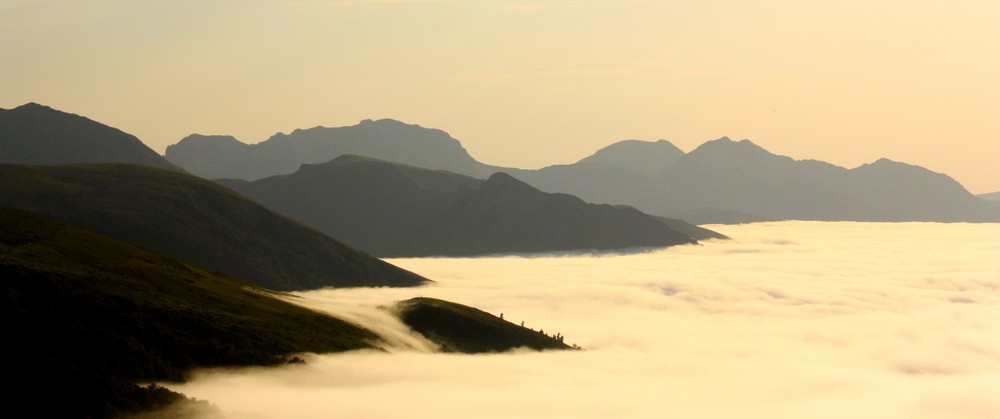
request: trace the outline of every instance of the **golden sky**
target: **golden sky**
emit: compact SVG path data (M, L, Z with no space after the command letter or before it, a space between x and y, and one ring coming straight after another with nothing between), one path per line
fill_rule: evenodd
M450 132L480 162L528 168L573 162L610 143L625 139L667 139L686 151L716 137L747 138L777 154L827 161L850 168L885 157L949 174L974 193L1000 191L1000 3L994 0L904 1L803 1L799 0L719 1L618 1L222 0L207 1L55 0L0 0L0 107L8 109L32 101L82 115L132 133L159 152L191 133L230 134L249 144L301 127L352 125L363 119L392 118Z

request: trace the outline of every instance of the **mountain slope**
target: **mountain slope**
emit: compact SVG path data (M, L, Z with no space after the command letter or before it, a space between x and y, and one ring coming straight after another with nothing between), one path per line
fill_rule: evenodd
M42 165L81 163L124 163L145 165L173 171L182 171L145 145L136 137L78 115L66 113L34 103L30 103L11 110L0 109L0 163Z
M262 179L255 182L220 181L226 185L242 192L275 210L373 254L387 257L447 255L457 256L494 253L588 250L611 250L642 246L665 246L695 242L635 209L593 205L568 195L543 193L505 174L496 174L485 181L441 171L435 171L356 156L343 156L325 164L306 165L293 174Z
M326 162L342 155L359 155L431 169L438 169L476 176L485 176L493 172L492 168L473 159L459 142L443 131L412 125L389 119L376 120L364 120L357 125L333 128L319 127L294 131L290 134L279 133L260 143L251 145L240 143L232 137L192 135L167 148L165 159L197 175L209 179L227 178L250 180L295 172L301 165Z
M5 206L0 208L0 276L4 277L0 299L2 329L0 355L10 361L5 369L5 379L18 385L7 388L8 408L23 408L35 414L50 413L59 417L104 417L148 407L148 393L133 383L156 380L180 380L191 367L279 364L288 356L300 352L325 352L370 348L378 338L367 330L271 297L268 292L220 275L110 238ZM39 395L55 395L57 403L18 405L38 399Z
M334 286L411 286L426 283L426 279L365 254L269 210L217 184L189 175L165 171L142 166L117 165L30 166L0 165L0 203L33 212L214 270L254 284L277 290L298 290Z

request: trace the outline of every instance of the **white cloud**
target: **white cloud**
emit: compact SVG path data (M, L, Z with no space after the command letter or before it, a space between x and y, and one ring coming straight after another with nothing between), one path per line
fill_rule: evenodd
M545 331L558 332L587 349L581 352L511 354L480 356L434 354L398 348L391 354L365 352L309 357L307 366L234 372L207 372L188 384L170 387L234 411L243 410L275 417L397 417L404 416L493 417L991 417L1000 415L995 392L1000 383L1000 259L1000 224L887 224L790 222L716 227L736 239L621 256L454 259L400 259L393 262L438 281L437 285L418 289L331 290L303 293L313 306L361 317L378 305L423 295L462 302ZM406 331L387 328L382 333L406 337Z

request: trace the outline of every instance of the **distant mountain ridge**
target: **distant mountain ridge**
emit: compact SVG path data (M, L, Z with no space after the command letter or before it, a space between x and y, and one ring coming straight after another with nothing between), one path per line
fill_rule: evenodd
M39 165L95 163L117 163L140 164L173 171L184 171L170 163L134 136L78 115L63 112L35 103L29 103L10 110L0 109L0 164L24 164Z
M171 161L196 173L209 173L204 167L256 166L254 177L241 176L234 170L212 172L209 178L224 177L251 179L270 170L270 175L292 173L295 163L307 163L302 158L285 161L282 171L267 169L268 165L255 163L263 154L272 153L287 158L306 149L306 143L334 144L331 135L336 129L353 132L350 153L427 168L445 170L482 179L496 172L505 172L545 192L571 194L591 203L629 205L649 214L678 218L698 224L751 222L767 220L883 221L1000 222L1000 211L982 199L974 196L951 178L920 167L883 159L850 170L817 160L797 160L774 154L748 140L734 141L725 137L707 142L686 154L665 140L650 142L627 140L610 145L575 163L551 166L536 170L496 167L475 161L458 142L443 132L386 120L346 127L276 137L255 146L234 146L233 150L254 149L254 159L241 157L244 151L212 154L206 147L198 157L198 166L180 157L181 144L177 145L176 154L167 153ZM349 152L346 147L339 147L312 145L309 162L320 162ZM363 125L390 125L392 130L383 130L377 140L365 141ZM421 156L435 155L433 163L427 163L424 157L402 157L399 153ZM385 147L400 147L393 154Z
M227 178L254 180L275 175L293 173L303 164L324 163L342 155L361 155L431 169L440 169L483 177L490 175L494 170L472 158L459 142L443 131L412 125L389 119L361 121L358 125L332 128L320 127L294 131L289 134L279 133L258 144L244 144L229 136L208 136L193 134L166 148L165 159L197 175L208 179Z
M363 157L347 155L324 164L304 165L295 173L255 181L219 180L222 184L241 192L277 211L379 257L460 256L503 253L567 251L619 250L636 247L656 247L693 243L693 239L634 209L590 204L570 195L544 193L504 173L496 173L486 180Z
M190 175L134 165L103 164L98 165L41 166L0 165L0 204L39 214L217 271L252 284L283 291L336 287L378 286L413 286L428 283L427 279L372 257L267 209L215 183Z

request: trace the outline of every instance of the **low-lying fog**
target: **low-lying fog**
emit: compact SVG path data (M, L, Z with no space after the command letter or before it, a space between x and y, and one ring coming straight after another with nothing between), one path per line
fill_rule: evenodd
M207 399L225 411L269 417L574 417L823 417L840 418L945 417L1000 418L1000 224L860 223L785 222L711 227L735 239L628 255L482 258L474 259L396 259L391 262L436 280L438 284L420 289L350 289L300 293L304 304L379 326L391 342L391 353L365 352L306 357L308 364L272 369L204 372L187 384L169 386L192 397ZM436 297L471 305L550 334L557 332L586 350L577 352L518 353L474 356L429 353L431 346L373 307L418 296Z

